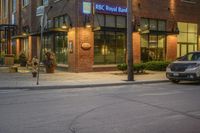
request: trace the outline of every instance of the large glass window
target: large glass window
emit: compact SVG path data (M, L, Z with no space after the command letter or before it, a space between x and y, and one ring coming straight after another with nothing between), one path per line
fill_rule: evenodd
M29 4L29 0L22 0L22 3L23 7L28 5Z
M119 32L101 31L97 31L99 32L95 32L95 37L94 58L94 64L113 64L124 63L125 61L125 54L126 38L125 33Z
M12 12L16 12L16 0L12 0Z
M48 4L48 0L42 0L42 5L47 6Z
M8 15L8 0L2 0L2 6L3 10L2 8L3 17L7 17Z
M127 60L125 60L126 56L126 36L125 32L126 24L126 17L124 16L106 15L100 14L96 14L94 18L94 23L95 27L103 27L101 31L96 31L95 33L94 52L94 64L116 64L123 63Z
M66 60L68 59L67 56L68 56L67 53L67 35L65 34L57 34L55 37L55 51L56 59L58 64L67 64L68 61Z
M100 27L98 26L102 27L117 28L126 28L126 17L124 16L106 15L102 14L96 14L94 17L94 26L96 27Z
M165 35L151 35L145 34L147 35L142 35L141 38L141 60L144 62L156 60L165 60Z
M189 52L192 52L197 50L197 44L198 40L197 31L198 27L197 24L190 23L186 23L180 22L179 21L178 26L180 33L178 36L178 40L177 55L178 57L183 56Z
M54 18L54 27L57 28L63 28L61 27L65 24L68 28L70 25L70 19L68 15L62 15L64 16L59 16Z
M117 16L117 28L126 28L126 21L125 17L121 16Z
M152 30L155 31L166 31L166 21L164 20L153 19L145 18L141 18L140 26L141 30L146 29Z
M166 31L166 21L164 20L150 19L146 18L142 18L141 21L141 30L148 29L154 31L154 33L151 33L151 32L147 34L141 34L141 60L144 62L155 60L165 60L166 42L166 36L162 34L161 30L162 31Z
M106 25L104 26L109 27L115 27L115 16L111 15L106 15L106 24L105 22Z

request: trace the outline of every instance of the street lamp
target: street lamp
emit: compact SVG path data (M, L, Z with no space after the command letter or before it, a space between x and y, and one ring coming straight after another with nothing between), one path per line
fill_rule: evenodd
M127 10L128 8L127 17L127 55L128 53L127 58L128 56L127 62L128 60L127 65L128 63L127 67L128 77L127 76L129 82L130 81L134 81L134 77L133 62L133 53L132 38L132 14L133 16L132 11L132 0L127 0Z
M47 21L47 18L49 11L54 7L50 6L48 10L47 11L46 13L45 8L46 7L43 7L44 9L43 13L41 17L41 29L40 40L40 44L38 49L39 49L38 59L39 61L38 68L37 81L37 85L39 85L39 79L40 69L40 65L42 54L43 40L43 35L44 29L46 25L45 26L45 21Z

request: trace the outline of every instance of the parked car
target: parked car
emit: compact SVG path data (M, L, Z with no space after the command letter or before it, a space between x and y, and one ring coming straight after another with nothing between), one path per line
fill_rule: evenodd
M166 74L167 78L173 82L176 83L178 83L183 80L190 81L200 81L200 51L196 52L191 52L187 54L186 55L179 58L175 61L168 65L170 66L167 67Z

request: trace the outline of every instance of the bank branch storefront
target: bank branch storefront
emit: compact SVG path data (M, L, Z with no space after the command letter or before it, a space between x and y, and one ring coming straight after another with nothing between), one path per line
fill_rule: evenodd
M160 17L156 18L156 16L152 17L151 15L144 15L136 11L133 17L133 34L132 32L133 40L133 47L134 55L133 55L135 63L145 62L152 61L170 61L174 60L178 57L183 55L189 52L198 50L198 24L193 22L176 21L175 19L169 20L168 18L164 18ZM83 14L87 17L92 15L93 22L92 26L93 38L92 46L93 49L92 66L101 65L108 65L112 64L114 65L126 62L127 49L126 32L127 23L126 16L127 10L126 5L113 4L109 3L99 3L97 2L93 3L89 1L83 1ZM93 13L92 11L92 7L94 8Z

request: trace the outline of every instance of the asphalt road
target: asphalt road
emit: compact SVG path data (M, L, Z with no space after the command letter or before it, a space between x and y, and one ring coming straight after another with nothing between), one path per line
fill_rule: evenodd
M107 87L75 89L45 90L0 90L0 133L200 133L200 84L185 84L177 85L169 83L163 83L161 84L151 84Z

